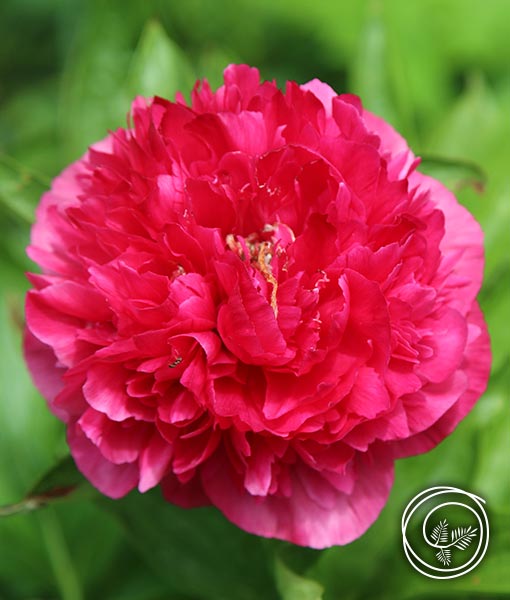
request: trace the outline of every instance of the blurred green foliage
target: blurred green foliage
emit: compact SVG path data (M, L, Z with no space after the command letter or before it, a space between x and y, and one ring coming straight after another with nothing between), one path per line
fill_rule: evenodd
M390 121L408 140L416 152L432 159L423 165L452 188L481 223L486 235L486 280L480 299L490 327L494 357L492 379L487 393L453 435L428 454L399 462L390 502L369 532L351 545L317 552L251 536L235 528L213 509L182 510L162 503L157 491L143 496L135 494L119 502L73 495L46 508L0 520L0 599L65 599L169 600L278 598L298 600L510 597L510 385L508 341L510 273L508 234L510 223L510 4L505 0L401 0L342 2L335 0L189 0L185 2L106 0L3 0L0 6L0 366L0 505L18 502L42 475L66 454L63 426L50 414L28 378L20 350L23 316L24 272L32 268L24 252L38 199L60 169L83 153L88 145L125 122L130 100L135 94L172 96L178 88L187 93L197 75L217 86L228 62L245 62L258 66L265 78L307 80L319 76L338 90L360 94L366 107ZM492 542L484 562L468 576L448 581L431 581L412 571L401 550L400 517L405 504L415 493L433 484L459 485L480 494L488 503ZM480 173L488 180L483 194L479 195Z

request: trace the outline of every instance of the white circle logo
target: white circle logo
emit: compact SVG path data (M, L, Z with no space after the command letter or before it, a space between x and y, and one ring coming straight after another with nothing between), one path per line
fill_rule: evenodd
M459 577L474 569L482 560L487 550L489 541L489 522L484 508L485 500L471 493L454 487L440 486L430 488L418 494L409 502L402 516L402 531L404 551L411 565L420 573L433 579L449 579Z

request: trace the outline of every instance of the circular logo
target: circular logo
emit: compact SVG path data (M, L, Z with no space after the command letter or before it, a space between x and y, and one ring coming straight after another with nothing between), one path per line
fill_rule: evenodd
M411 565L420 573L433 579L449 579L459 577L474 569L482 560L487 550L489 541L489 522L484 508L485 500L471 493L454 487L438 486L422 491L411 500L404 511L402 518L402 530L404 551Z

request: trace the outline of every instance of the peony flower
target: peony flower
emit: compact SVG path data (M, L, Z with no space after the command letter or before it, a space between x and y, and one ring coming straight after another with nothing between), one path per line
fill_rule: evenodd
M33 379L55 415L66 423L69 447L79 469L102 493L117 499L136 487L141 493L160 484L166 500L185 507L212 504L234 523L250 532L317 548L347 543L360 536L379 515L391 489L394 459L428 451L449 435L485 390L490 364L489 338L476 298L482 279L483 257L481 228L443 185L415 170L419 162L402 139L387 123L363 109L358 97L338 94L316 79L303 86L289 81L283 93L271 82L260 83L257 69L231 65L225 72L225 84L214 93L206 82L195 85L191 102L135 99L128 128L113 132L57 177L39 206L28 253L43 271L29 276L33 289L27 294L25 354Z

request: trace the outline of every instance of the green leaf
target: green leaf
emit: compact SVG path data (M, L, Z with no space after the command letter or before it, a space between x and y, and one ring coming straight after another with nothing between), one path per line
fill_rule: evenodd
M501 267L509 268L509 260L506 248L507 233L510 216L508 164L510 164L510 119L508 119L508 103L510 99L510 91L497 92L486 84L485 78L478 73L470 78L467 88L429 135L429 140L424 149L425 154L453 157L478 164L487 176L486 193L481 197L468 189L458 193L458 198L470 211L480 223L485 234L486 265L486 279L492 279Z
M440 180L454 191L457 191L469 185L476 193L483 193L487 183L487 175L483 168L473 161L430 155L422 155L419 170Z
M242 59L231 51L229 52L215 48L207 48L206 51L202 52L198 58L196 67L197 73L197 78L206 78L212 89L216 89L223 84L223 73L228 64L243 63Z
M508 300L508 291L510 287L510 261L504 258L490 270L490 274L486 279L480 295L480 303L487 322L491 341L491 347L493 356L492 367L493 375L506 369L510 360L510 350L508 342L508 324L510 320L510 304ZM505 233L506 229L503 225L500 230L501 234ZM486 231L486 241L490 236ZM508 392L509 388L502 387ZM510 218L505 221L510 223ZM489 264L485 270L489 270Z
M330 548L322 552L318 562L306 573L325 587L325 599L360 600L367 598L381 598L401 599L400 583L413 569L406 560L402 549L401 518L406 505L415 494L434 485L449 484L470 487L466 483L472 475L476 451L475 441L476 419L471 416L458 426L454 433L433 450L425 454L396 461L395 483L387 504L376 521L363 536L346 546ZM416 573L417 577L424 577Z
M125 125L129 106L123 86L131 54L131 37L133 33L116 11L112 3L89 2L84 7L84 13L68 55L61 79L59 110L59 132L66 161L74 160L83 154L89 145L106 137L108 131Z
M76 574L75 567L69 552L59 520L55 513L51 510L39 515L39 522L43 539L45 543L49 557L50 562L60 594L63 600L81 600L83 597L81 585Z
M17 159L18 164L31 166L30 172L34 174L35 169L51 175L55 174L62 165L59 155L55 150L57 118L57 104L56 100L58 85L56 79L50 79L43 84L36 85L32 82L28 86L24 86L17 94L2 99L0 107L0 154L5 153ZM44 187L49 185L46 180Z
M27 168L20 164L13 158L4 154L0 153L0 207L8 211L8 213L13 215L24 224L31 224L34 219L34 210L37 202L40 196L50 185L50 180L44 176Z
M444 110L450 91L451 74L447 70L448 66L441 52L441 48L430 41L436 39L440 11L432 11L428 2L384 2L384 14L387 33L387 66L396 109L399 120L399 130L406 138L413 149L418 148L422 132L427 132ZM410 28L410 22L418 25Z
M271 543L274 549L275 556L291 570L295 573L301 575L305 574L316 562L321 557L321 551L314 549L297 545L287 542L272 539Z
M275 563L275 571L278 590L282 600L322 600L324 591L324 587L317 582L297 574L288 568L281 559L276 558Z
M413 600L417 598L437 598L442 600L446 598L468 598L484 600L492 595L502 594L506 598L510 592L510 573L508 566L510 559L510 537L508 531L508 524L510 520L510 513L493 511L488 504L488 514L490 529L490 543L487 553L477 567L472 571L458 578L438 580L428 578L415 571L409 564L400 548L395 550L391 561L386 563L386 569L380 571L379 582L374 582L373 591L378 586L377 600ZM359 598L372 597L373 595L360 595ZM384 559L380 562L385 565Z
M387 55L387 31L383 13L384 9L383 3L373 0L367 4L367 17L359 39L359 45L357 57L353 64L351 71L351 91L361 97L366 108L390 122L398 128L397 116L394 109L394 102L392 96L392 85L388 70Z
M510 372L508 364L502 366L501 371L493 376L487 393L477 406L480 412L480 430L477 448L477 459L472 484L475 489L482 490L487 500L493 509L510 511L510 470L508 466L508 460L510 445Z
M49 411L44 401L35 390L24 363L21 350L21 334L23 327L23 293L27 286L22 267L0 259L0 345L2 356L0 362L0 420L2 427L0 438L0 505L18 501L32 486L34 482L55 463L57 457L64 454L63 441L63 426Z
M131 96L139 95L151 97L156 95L173 100L177 91L187 94L193 85L195 80L194 74L184 54L168 36L159 22L152 20L147 23L143 31L137 48L133 56L126 86L127 93Z
M194 598L220 600L239 598L245 600L276 599L276 590L263 540L242 531L229 522L214 508L198 508L186 510L167 503L161 496L160 489L142 495L136 492L119 501L104 499L99 500L101 506L118 517L124 526L128 538L139 555L161 580L165 582L169 591L188 595Z
M26 512L38 509L46 505L68 497L85 496L92 496L97 493L77 469L71 455L61 461L46 473L41 479L20 502L0 507L0 517L5 517L22 512Z
M87 481L82 474L78 470L72 457L69 455L64 458L44 475L34 486L27 496L36 497L46 497L50 498L61 495L67 495L66 490L72 491L85 486Z

